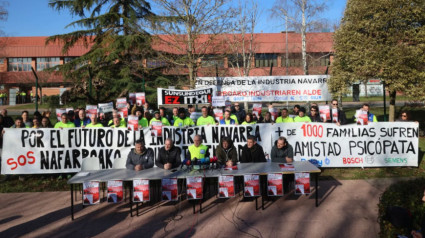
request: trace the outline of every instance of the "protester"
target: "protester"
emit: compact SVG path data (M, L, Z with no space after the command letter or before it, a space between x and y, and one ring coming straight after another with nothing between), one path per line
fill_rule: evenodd
M66 113L68 114L69 121L74 122L75 120L75 115L74 110L70 110Z
M243 146L241 155L239 161L241 162L239 163L259 162L266 162L265 154L264 153L263 148L259 145L258 145L254 136L248 136L247 141L247 145Z
M173 124L174 126L175 119L176 121L179 117L178 114L178 110L180 110L176 107L174 107L172 111L172 121L170 121L172 125Z
M264 118L259 122L262 123L274 123L274 121L272 119L271 114L270 112L266 112Z
M284 108L281 111L281 116L277 118L275 122L278 123L287 123L294 122L294 119L289 116L288 109Z
M241 109L240 104L237 102L234 103L234 108L233 113L237 118L237 120L239 124L243 122L244 121L246 117L246 113L245 110Z
M176 168L181 165L181 149L177 147L174 146L174 143L172 139L168 138L169 139L166 139L164 143L164 147L160 148L159 153L158 151L158 156L155 162L156 166L163 169L168 170Z
M126 126L126 122L125 118L122 118L120 114L119 114L117 110L113 110L112 113L112 117L108 122L107 126L112 127L110 126L114 125L114 122L113 121L115 117L118 117L120 121L121 126Z
M241 124L243 125L256 124L256 123L253 119L253 115L251 113L247 113L249 114L246 114L245 121Z
M197 122L197 126L208 125L215 125L217 124L214 119L213 117L208 114L208 108L205 106L203 106L201 110L202 114L202 116L198 118Z
M13 126L10 127L12 128L29 128L29 127L25 125L22 118L21 117L17 117L15 120L15 122Z
M45 117L50 118L51 115L51 111L45 111L42 113L42 117Z
M117 116L113 118L113 124L109 127L114 128L126 128L126 127L125 123L123 126L121 123L121 119Z
M395 121L400 122L412 122L413 120L411 118L411 113L407 111L405 111L403 110L400 114L399 118Z
M166 118L171 126L173 122L172 121L172 116L171 118L168 114L167 116L166 109L167 108L161 107L159 109L161 119L162 118Z
M53 128L53 124L52 126L50 119L47 117L42 117L41 124L41 126L39 127L44 128Z
M192 119L191 118L186 116L186 112L185 112L184 108L180 108L178 111L179 118L176 119L174 123L175 128L176 127L189 126L193 126L195 125Z
M9 128L14 125L14 120L9 116L8 115L7 109L3 109L1 110L1 114L3 117L3 125L5 128Z
M223 137L220 142L216 149L217 162L222 165L227 165L225 166L230 167L237 164L238 160L237 156L237 152L236 148L233 144L233 142L230 137Z
M378 122L378 121L375 115L370 112L369 109L370 109L369 104L363 104L362 108L360 109L363 111L367 112L368 117L368 121L371 122Z
M103 127L103 123L102 125L98 120L97 114L94 113L90 115L91 124L90 122L86 127L87 128L94 128Z
M279 137L275 144L272 148L271 153L271 162L290 163L294 162L293 161L293 148L287 141L285 137Z
M90 118L86 116L86 113L84 109L82 111L81 108L78 112L78 118L74 120L74 123L76 127L80 127L84 128L85 127L89 124L91 123L91 122Z
M57 122L54 127L55 128L71 128L75 127L75 124L71 122L70 123L68 117L67 113L63 113L61 116L61 121Z
M231 114L230 110L225 110L223 119L221 119L219 124L224 125L237 125L236 121L230 117L231 115Z
M345 113L342 109L338 108L338 100L334 99L331 102L330 117L330 121L327 121L334 123L333 116L333 110L337 110L337 114L338 118L337 122L335 122L338 126L347 124L347 122Z
M36 117L34 117L32 121L33 126L31 127L33 128L37 128L37 129L41 127L41 121Z
M159 111L155 111L154 114L154 118L151 119L149 125L151 125L153 121L154 122L162 122L162 125L165 126L170 126L170 124L167 118L163 117L162 118Z
M300 107L301 109L300 105L295 105L293 108L294 115L298 116L297 115L299 114Z
M154 111L150 106L150 104L146 101L144 105L143 104L143 108L144 112L148 112L152 115L154 112Z
M138 118L139 129L148 127L149 126L149 122L148 122L147 118L144 117L143 114L144 116L143 110L142 108L138 108L135 110L135 114Z
M193 139L194 140L194 144L190 146L189 145L188 152L186 155L186 158L191 160L192 161L196 159L201 159L208 158L210 154L209 153L208 147L202 144L202 137L199 135L195 135Z
M312 123L313 122L323 122L321 116L320 118L319 110L317 106L311 106L310 112L310 116L309 117Z
M0 113L0 148L2 148L3 144L3 136L4 130L2 129L6 128L4 126L4 122L3 117Z
M147 148L145 147L145 143L141 140L140 139L135 142L135 148L131 149L127 157L126 166L127 169L135 170L138 171L146 169L152 168L154 164L154 152L151 148Z
M29 115L28 111L24 110L25 111L22 111L21 115L23 122L27 128L28 128L32 127L32 123L30 117L29 119Z
M294 122L311 122L311 119L309 117L305 115L306 109L303 107L301 107L298 112L298 117L297 115L294 119Z
M229 110L227 111L231 112L230 114L230 118L234 120L237 126L238 124L239 126L239 121L236 115L232 113L232 109L231 106L227 106L224 111Z

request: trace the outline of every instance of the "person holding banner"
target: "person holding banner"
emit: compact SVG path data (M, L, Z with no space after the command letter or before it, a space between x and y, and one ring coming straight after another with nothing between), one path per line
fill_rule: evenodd
M193 126L195 125L192 119L191 118L186 116L186 113L184 108L179 108L178 111L179 118L176 119L174 123L174 126L177 127L189 126Z
M338 100L334 99L331 102L331 106L330 121L327 122L336 123L339 127L339 125L343 125L347 124L346 116L344 111L338 108Z
M370 112L369 109L370 109L369 104L363 104L362 109L360 109L366 112L367 112L368 120L370 122L378 122L378 121L375 115Z
M86 126L86 128L92 128L103 127L103 125L102 124L98 122L97 114L91 114L90 119L91 119L91 123Z
M10 127L12 128L31 128L27 126L26 126L23 121L21 117L17 117L15 120L15 122L13 126Z
M197 126L208 125L215 125L217 124L214 119L213 117L208 114L208 108L205 106L203 106L201 110L202 112L202 116L198 118L197 122Z
M69 121L67 113L63 113L61 116L61 121L57 122L54 127L55 128L62 128L60 129L67 128L74 128L75 126L75 124L71 122L69 122Z
M255 162L253 163L260 162L267 162L263 149L259 144L258 145L254 136L250 135L247 139L247 145L243 146L241 155L239 159L240 163L248 163Z
M121 120L119 116L120 115L116 116L113 119L113 125L109 126L112 128L126 128L126 125L121 124Z
M218 163L222 165L226 165L228 167L232 167L232 166L237 164L238 160L237 156L237 152L236 148L233 144L233 142L230 137L223 137L220 142L216 149L217 161Z
M272 148L271 153L271 162L288 163L292 163L293 161L293 148L287 141L285 137L279 137L275 144Z
M192 161L196 160L195 159L199 160L202 159L207 158L210 156L209 152L208 147L202 144L202 137L199 135L195 135L193 139L194 140L194 144L190 146L189 145L188 152L186 155L186 158L191 160Z
M144 142L140 139L135 142L135 148L130 151L127 157L126 166L127 169L135 170L138 171L146 169L152 168L154 164L154 151L150 148L146 148Z
M301 107L298 112L298 117L297 115L294 119L294 122L311 122L311 119L309 117L305 115L306 109L303 107Z
M281 111L281 116L277 118L275 122L278 123L287 123L294 122L293 118L289 116L288 109L284 108Z
M230 110L225 110L224 114L224 118L222 120L221 119L219 124L224 125L238 125L236 121L235 120L231 118L231 114Z
M170 126L170 124L167 118L163 117L162 118L159 111L155 111L154 114L154 118L151 119L149 123L149 126L151 126L153 122L161 122L163 126Z
M169 139L166 139L164 143L164 147L163 147L159 150L157 159L156 159L155 163L157 167L162 168L166 170L170 170L178 167L181 163L181 150L179 147L175 147L172 139L168 138Z
M75 119L74 123L76 127L81 127L83 128L88 125L92 121L86 115L85 109L80 109L78 112L78 117L79 118Z
M311 106L310 113L309 117L310 117L311 122L323 122L322 119L319 114L319 108L316 106Z
M41 124L41 128L53 128L53 125L51 123L49 118L47 117L42 117Z
M246 113L245 120L242 124L243 125L247 125L256 124L256 123L253 119L253 115L250 113L248 113L247 115Z

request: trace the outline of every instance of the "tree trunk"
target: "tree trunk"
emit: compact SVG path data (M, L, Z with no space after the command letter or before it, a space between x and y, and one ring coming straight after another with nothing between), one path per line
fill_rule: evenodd
M390 122L394 122L395 118L395 109L396 95L396 91L394 90L389 92L390 96L389 94L390 98L389 113L389 120Z
M302 52L303 70L305 75L308 75L307 57L306 52L306 18L305 14L306 8L306 1L308 0L302 0L302 9L301 7L302 13L302 26L301 30L302 42Z

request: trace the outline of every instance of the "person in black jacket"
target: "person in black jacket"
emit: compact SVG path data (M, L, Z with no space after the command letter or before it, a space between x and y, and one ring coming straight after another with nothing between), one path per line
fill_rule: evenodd
M330 116L331 120L327 122L335 123L338 125L343 125L347 124L347 122L345 112L338 108L338 101L335 99L333 99L331 103ZM337 116L338 116L337 120L334 120L333 117L333 112L336 108L337 112Z
M218 163L222 165L226 165L226 166L230 167L237 164L238 161L236 148L233 144L233 141L229 138L231 137L223 137L220 142L220 144L216 149L216 154Z
M138 171L146 169L152 168L154 164L154 153L152 149L150 148L146 148L144 142L140 139L135 142L135 148L130 151L127 158L126 164L126 168L129 169Z
M174 143L172 139L168 138L169 139L166 139L164 143L164 147L161 148L158 153L158 156L155 162L156 166L163 169L168 170L176 168L181 164L181 152L180 148L174 146Z
M322 119L319 114L319 110L317 106L311 106L310 113L309 118L310 116L311 122L323 122Z
M266 162L266 160L264 152L262 147L256 143L256 141L254 136L248 136L247 140L247 144L242 148L242 152L240 157L240 161L241 163L258 162Z

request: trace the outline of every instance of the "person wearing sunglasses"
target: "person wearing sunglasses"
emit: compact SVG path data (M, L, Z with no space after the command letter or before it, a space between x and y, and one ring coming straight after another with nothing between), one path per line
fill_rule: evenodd
M347 124L346 116L344 111L338 107L338 100L334 99L331 102L330 119L331 120L327 122L334 122L333 117L334 111L336 111L337 119L335 123L338 125L343 125Z
M311 122L323 122L322 119L319 114L319 110L317 106L311 106L310 111L309 118L310 116Z

